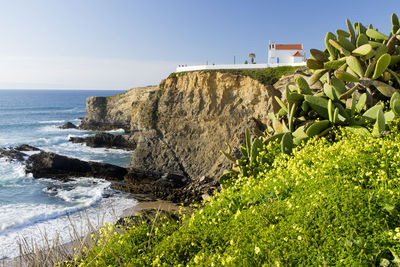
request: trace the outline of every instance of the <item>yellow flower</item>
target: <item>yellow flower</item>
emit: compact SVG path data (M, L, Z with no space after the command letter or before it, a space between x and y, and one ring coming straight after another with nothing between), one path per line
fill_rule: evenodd
M256 255L260 253L260 248L256 246L255 249L255 253Z

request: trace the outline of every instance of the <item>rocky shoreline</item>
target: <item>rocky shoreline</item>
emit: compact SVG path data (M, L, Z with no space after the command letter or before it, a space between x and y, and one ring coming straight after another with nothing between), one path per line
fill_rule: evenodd
M79 126L69 122L59 128L63 129L74 128L97 131L92 137L70 137L72 143L81 143L91 147L118 148L132 151L130 164L125 168L109 164L84 161L44 151L25 145L19 147L0 149L0 157L7 157L11 160L25 161L27 172L31 172L35 178L53 178L64 180L76 177L99 177L112 182L113 188L134 194L143 194L185 205L209 198L219 187L218 179L232 163L219 151L226 149L225 143L229 143L233 149L232 154L237 159L240 155L239 148L244 139L245 129L250 129L253 133L264 131L271 122L268 113L277 112L280 107L274 100L275 96L281 97L285 85L292 83L297 74L293 73L282 77L274 86L267 86L249 77L227 73L211 72L192 72L181 75L173 75L163 81L157 86L135 88L113 97L88 97L86 105L86 115ZM105 131L121 128L125 130L125 134L112 134Z
M219 187L218 178L231 164L220 151L226 149L225 143L229 143L233 148L232 155L237 158L240 156L239 148L244 139L245 129L251 129L254 133L264 131L271 122L268 116L268 112L276 112L279 106L274 100L274 96L281 96L285 85L294 82L295 73L283 77L273 86L266 86L249 77L226 73L210 72L192 72L177 76L172 75L157 86L135 88L113 97L88 97L86 105L86 115L79 126L69 122L59 128L65 129L74 128L97 131L92 137L71 137L70 142L79 143L92 147L117 148L132 151L131 162L126 168L109 164L84 161L45 151L26 145L10 148L0 148L0 157L23 162L26 167L26 172L32 173L34 178L50 178L65 181L78 177L93 177L106 179L111 182L114 189L134 194L142 194L152 196L157 199L186 205L209 198ZM121 128L125 130L125 134L112 134L106 131Z

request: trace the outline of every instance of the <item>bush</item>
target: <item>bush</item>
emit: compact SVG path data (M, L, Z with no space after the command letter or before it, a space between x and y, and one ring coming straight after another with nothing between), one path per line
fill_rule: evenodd
M305 67L291 66L284 66L280 67L270 68L265 69L261 69L239 70L228 70L224 69L218 70L201 70L201 72L211 72L230 73L236 75L241 75L250 77L256 80L265 85L272 85L278 81L283 75L293 72L296 70ZM178 77L188 72L181 72L177 73L171 73L168 78L174 77Z
M294 149L292 155L281 154L278 149L271 149L267 151L277 151L272 160L255 175L236 179L231 186L225 188L202 206L198 206L191 216L182 215L179 223L164 222L162 217L154 224L143 224L124 230L121 234L112 227L107 227L97 246L82 259L76 259L77 263L98 262L102 264L149 265L192 265L213 266L225 265L250 266L263 264L270 265L377 265L390 262L399 263L400 243L400 136L397 132L382 138L376 138L369 135L363 136L345 132L338 132L335 141L324 138L314 138L301 148Z

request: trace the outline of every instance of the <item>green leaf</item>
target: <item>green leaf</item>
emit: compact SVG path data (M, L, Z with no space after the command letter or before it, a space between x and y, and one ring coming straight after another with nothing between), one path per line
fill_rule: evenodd
M307 95L305 96L305 100L309 105L309 106L321 116L327 119L329 118L328 109L328 100L325 98L320 97L316 96Z
M322 120L324 121L319 121L315 122L307 128L306 133L309 137L313 137L313 136L317 135L327 128L328 128L329 124L329 120Z
M293 139L291 133L285 133L282 138L281 143L281 149L282 153L289 154L293 153L292 152L293 146Z

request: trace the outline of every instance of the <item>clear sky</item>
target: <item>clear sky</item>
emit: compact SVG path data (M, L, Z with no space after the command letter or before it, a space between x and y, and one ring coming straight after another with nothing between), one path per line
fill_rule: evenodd
M232 63L235 55L237 63L243 63L251 52L256 53L256 62L265 63L267 59L267 44L269 40L279 43L303 43L307 51L311 48L323 48L323 40L327 31L334 31L339 28L346 29L345 19L349 18L352 22L359 21L367 25L371 23L381 31L388 33L391 29L390 16L393 12L400 14L399 1L392 0L378 1L338 0L334 1L308 0L299 1L237 0L7 0L0 0L0 89L24 88L35 89L127 89L132 87L156 84L174 70L178 64Z

